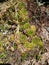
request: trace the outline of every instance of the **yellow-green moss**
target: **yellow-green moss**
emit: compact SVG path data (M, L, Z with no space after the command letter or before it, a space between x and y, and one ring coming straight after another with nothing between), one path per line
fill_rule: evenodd
M3 53L0 54L0 58L4 59L5 58L7 57L7 54L3 52Z
M30 24L28 23L23 24L25 25L21 25L20 30L22 31L26 29L30 28Z
M37 45L32 42L31 43L29 42L25 42L24 45L26 49L31 50L35 48L36 46Z
M41 39L37 36L34 36L32 42L36 44L38 46L43 47L43 43Z
M26 33L28 36L32 36L36 33L30 29L27 29Z
M25 43L27 41L27 37L25 35L21 34L20 37L20 43Z
M18 7L20 9L25 8L25 6L24 2L19 2Z

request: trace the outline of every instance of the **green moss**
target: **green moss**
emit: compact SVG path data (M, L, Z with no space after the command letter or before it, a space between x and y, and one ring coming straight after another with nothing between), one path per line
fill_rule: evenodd
M20 23L22 20L22 18L19 11L16 13L16 18Z
M31 30L35 33L36 32L36 28L35 25L31 25Z
M27 41L27 37L25 35L21 34L20 37L20 39L21 43L25 43Z
M17 48L17 44L15 43L14 42L13 48L16 49Z
M34 36L32 42L30 42L26 41L24 44L25 48L29 49L30 50L34 49L37 45L38 46L41 48L43 47L43 43L38 36Z
M0 32L0 40L1 40L3 36L2 32Z
M0 46L4 46L3 40L2 42L0 39Z
M20 9L25 8L25 6L24 2L19 2L18 8Z
M25 42L24 45L28 50L31 50L35 48L36 46L36 44L35 44L31 42L32 43L28 42Z
M0 52L6 51L5 50L3 41L0 40Z
M4 59L5 58L7 57L7 54L3 52L3 53L0 54L0 58Z
M11 26L5 23L4 25L2 24L0 24L0 30L4 31L3 32L9 29Z
M21 14L22 12L25 16L27 13L27 12L26 8L22 8L20 11Z
M7 24L5 25L4 26L5 30L7 30L11 28L11 25Z
M23 2L21 2L21 4L20 2L18 6L19 8L19 9L17 13L16 12L18 20L20 21L21 20L19 19L24 20L29 17L26 15L28 14L27 9L25 7Z
M27 13L28 15L27 8L26 10L24 2L19 2L18 7L18 12L16 12L16 18L20 23L23 22L24 22L24 20L28 19Z
M20 25L24 25L24 24L29 22L29 19L27 17L26 19L21 21L22 22L19 22Z
M35 36L32 41L32 42L41 47L43 47L43 42L41 40L38 36Z
M19 18L23 18L21 19L24 20L27 18L27 14L28 14L26 9L25 8L21 8L23 9L19 10Z
M26 29L30 28L30 24L28 23L23 24L25 25L21 25L20 30L22 31Z
M34 35L35 33L30 29L29 28L26 32L27 35L30 36Z
M41 60L41 56L39 55L37 59L40 60Z
M34 57L35 57L37 61L41 61L41 55L37 54L35 54Z
M30 28L30 24L29 23L25 23L24 25L24 29L25 29L28 28L26 29Z
M21 59L23 61L27 59L29 55L29 54L25 52L25 53L22 54Z
M4 25L0 24L0 30L4 31L5 30Z

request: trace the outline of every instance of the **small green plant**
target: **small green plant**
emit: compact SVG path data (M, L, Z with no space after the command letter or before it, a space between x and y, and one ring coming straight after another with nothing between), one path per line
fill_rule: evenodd
M41 55L37 54L35 54L34 57L35 57L37 61L41 61Z
M36 44L35 44L31 42L32 43L28 42L25 42L24 44L25 48L28 48L26 49L31 50L35 48L36 46Z
M27 14L28 14L26 9L25 8L21 8L23 9L19 10L18 14L19 12L19 18L22 18L20 19L25 20L27 18Z
M36 32L36 28L35 25L31 25L31 30L34 32Z
M25 52L25 53L22 54L21 59L22 61L26 60L29 56L29 54Z
M43 43L39 37L38 36L34 36L33 40L31 41L38 46L43 47Z
M30 28L30 24L29 23L25 23L24 25L24 29L25 29L28 28L26 29Z
M27 42L24 43L25 48L28 48L26 49L31 50L38 46L41 48L43 47L43 43L39 37L38 36L34 36L32 42L25 41Z
M21 34L20 37L20 41L21 43L25 43L27 41L27 37L25 35Z
M3 52L4 50L4 45L3 41L0 40L0 52Z
M20 9L25 8L25 6L24 2L19 2L18 7Z
M27 13L28 15L27 8L26 10L24 2L19 2L18 6L18 10L17 15L18 21L27 19L28 18Z
M35 34L31 29L27 29L26 34L29 36L31 36Z
M25 25L23 24L29 23L29 20L27 17L26 19L21 21L21 22L18 23L21 25ZM30 25L31 24L29 24L29 25Z
M15 42L13 46L15 50L17 48L17 44Z
M2 46L3 48L4 44L3 41L0 40L0 46Z
M23 24L25 25L21 25L20 30L22 31L26 29L30 28L30 24L28 23Z
M7 54L3 52L3 53L0 54L0 58L4 59L5 58L7 57Z
M0 24L0 30L5 31L4 26L5 25Z

